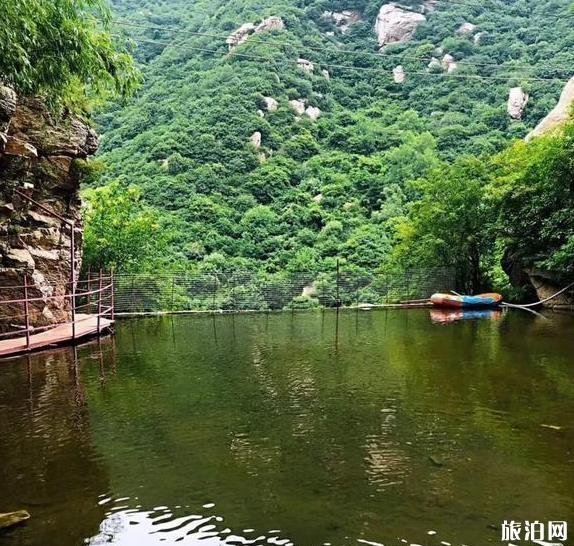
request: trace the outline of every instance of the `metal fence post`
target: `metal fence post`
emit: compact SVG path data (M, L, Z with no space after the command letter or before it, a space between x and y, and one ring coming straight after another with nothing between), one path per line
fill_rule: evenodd
M111 295L111 304L110 302L111 310L111 319L112 323L114 321L115 307L115 278L113 269L112 268L110 275L110 279L111 289L110 287Z
M340 306L340 264L339 259L337 259L336 264L336 307L339 308Z
M176 274L172 275L172 279L171 296L171 310L173 313L174 309L174 301L175 283L175 275Z
M87 279L87 291L86 289L87 295L87 314L91 314L91 308L92 298L90 293L91 291L91 267L88 268Z
M71 284L71 298L72 306L71 310L72 324L72 339L75 340L76 334L76 323L75 325L76 317L76 289L75 280L76 276L75 263L75 225L73 222L70 228L71 233L70 240L70 252L71 266L70 270Z
M25 314L26 336L26 347L28 351L30 348L30 326L29 313L28 290L28 277L26 273L24 276L24 302Z
M103 288L102 281L102 271L100 268L99 275L99 287L98 292L97 313L97 331L99 335L100 333L100 319L101 315L102 289Z

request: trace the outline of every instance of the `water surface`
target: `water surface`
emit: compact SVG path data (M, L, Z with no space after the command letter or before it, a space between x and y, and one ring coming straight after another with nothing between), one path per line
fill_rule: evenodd
M118 323L115 340L0 362L0 512L25 508L33 515L28 524L0 535L0 543L8 546L106 544L137 546L180 544L268 544L310 546L364 544L468 545L499 544L502 520L574 520L574 315L549 314L547 319L520 312L463 318L419 310L354 312L323 312L127 320Z

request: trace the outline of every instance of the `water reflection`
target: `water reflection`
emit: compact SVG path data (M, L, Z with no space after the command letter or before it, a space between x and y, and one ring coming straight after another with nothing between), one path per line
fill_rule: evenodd
M506 313L503 320L462 321L453 328L436 328L429 320L428 310L413 311L329 312L237 316L158 318L118 323L116 340L0 364L0 488L1 510L26 508L33 514L29 524L2 537L9 546L28 544L68 546L83 544L153 545L158 544L281 544L285 545L414 544L437 546L442 542L469 546L500 542L497 528L503 519L573 520L574 512L574 430L573 316L553 316L546 322L525 313Z
M12 537L17 544L54 544L54 537L64 535L62 544L78 544L97 527L105 512L96 508L94 498L109 486L107 471L93 446L85 386L81 379L80 366L76 349L69 348L20 358L13 362L2 362L0 368L0 511L27 509L33 516L27 525L4 534L2 538L10 545Z
M466 320L479 320L483 319L499 321L503 318L503 309L477 309L473 310L457 309L431 309L430 314L431 322L439 324L444 324Z

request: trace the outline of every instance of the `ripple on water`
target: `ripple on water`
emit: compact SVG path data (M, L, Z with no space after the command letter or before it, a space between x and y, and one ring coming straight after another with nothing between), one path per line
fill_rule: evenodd
M85 541L89 546L98 546L111 543L120 546L150 546L180 543L197 544L199 540L204 545L263 545L268 544L283 546L293 544L289 538L278 536L282 531L274 529L254 537L256 528L247 528L238 533L223 525L224 517L217 515L201 515L197 514L177 515L168 508L163 506L148 510L129 508L122 506L115 506L110 508L100 526L99 533ZM100 504L114 502L110 497L106 497L100 501ZM215 507L215 503L206 503L207 508Z

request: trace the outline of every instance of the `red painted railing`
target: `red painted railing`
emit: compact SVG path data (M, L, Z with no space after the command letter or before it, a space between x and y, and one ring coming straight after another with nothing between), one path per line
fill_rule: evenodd
M30 349L30 337L35 334L68 324L72 324L72 340L76 339L76 325L87 320L97 319L97 334L102 332L102 319L114 320L114 274L100 272L96 275L88 274L87 278L74 283L68 282L63 283L54 279L43 277L42 281L59 287L64 286L68 292L60 295L46 295L30 297L30 290L39 291L40 287L30 280L29 276L25 273L22 285L12 285L0 286L0 322L4 327L8 324L14 328L0 334L0 339L20 337L26 337L26 348ZM63 301L70 301L69 311L72 320L41 326L34 326L31 322L32 317L31 308L34 303L41 303L46 304L52 301ZM2 292L21 292L22 298L2 299ZM21 307L22 313L13 313L15 307ZM83 317L76 318L80 311Z

